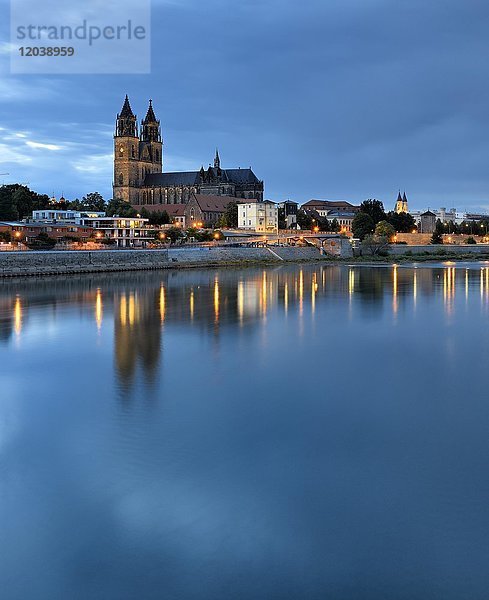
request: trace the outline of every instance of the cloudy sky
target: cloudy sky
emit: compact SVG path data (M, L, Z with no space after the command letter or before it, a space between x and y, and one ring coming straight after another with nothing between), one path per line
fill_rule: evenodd
M0 182L27 182L36 191L74 198L96 190L110 198L112 175L112 137L115 117L127 92L140 119L152 97L157 116L161 119L165 141L165 170L197 169L208 164L219 146L224 167L251 166L266 183L266 196L274 200L289 198L302 202L311 198L342 199L357 202L376 196L391 209L399 188L406 191L412 208L439 207L489 210L489 79L486 63L489 53L489 4L481 0L412 0L403 3L392 0L250 0L153 0L152 27L152 71L150 75L117 75L17 76L9 74L9 19L0 19L0 174ZM8 14L8 3L0 0L2 14Z

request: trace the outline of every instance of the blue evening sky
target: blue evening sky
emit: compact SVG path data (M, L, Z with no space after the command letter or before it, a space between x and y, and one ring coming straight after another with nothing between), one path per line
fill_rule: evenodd
M115 116L128 92L134 110L143 118L150 97L162 124L165 143L165 170L195 170L208 165L219 146L223 167L251 167L265 182L267 197L274 200L289 198L302 202L312 198L342 199L357 203L375 196L392 209L398 189L406 190L412 208L489 209L489 78L487 73L489 4L482 0L304 0L206 0L154 0L152 22L152 75L13 76L9 72L8 2L1 0L0 42L0 174L0 182L27 182L35 191L75 198L96 190L111 198L113 129Z

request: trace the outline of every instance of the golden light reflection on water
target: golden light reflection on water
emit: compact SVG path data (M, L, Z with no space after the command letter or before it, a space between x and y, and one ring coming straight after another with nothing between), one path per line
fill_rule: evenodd
M95 292L85 293L84 298L90 303L91 315L99 332L113 310L119 327L133 329L153 311L157 326L172 320L190 321L198 324L226 321L253 326L253 322L266 317L272 312L299 316L301 328L307 324L306 314L316 317L324 299L339 306L344 302L346 321L354 318L358 308L378 309L387 301L393 316L415 310L421 299L426 297L439 298L439 307L448 315L454 314L457 306L457 292L465 306L470 307L471 298L489 307L489 267L458 268L449 264L434 268L420 266L414 269L400 265L372 268L356 266L310 268L306 267L256 270L235 277L232 272L200 276L199 284L189 275L182 276L183 286L171 279L163 285L160 275L152 287L134 288L126 287L124 291L107 291L103 284L95 286ZM25 329L28 322L28 307L22 295L14 292L7 305L9 330L19 336ZM154 294L150 307L144 304L149 293Z
M480 274L480 296L482 302L489 300L489 268L482 268Z
M267 274L265 270L262 274L261 295L261 315L264 316L266 315L268 307L268 297L267 278Z
M14 331L17 336L21 335L23 320L23 313L21 300L19 296L17 296L15 301L14 308Z
M160 320L162 324L163 324L165 320L166 302L166 295L165 288L163 284L162 283L160 287L159 300L159 304Z
M418 270L414 269L413 280L413 299L414 307L416 307L417 299L417 271Z
M398 265L393 265L392 280L393 278L393 311L394 315L396 315L398 311Z
M455 267L449 267L444 269L443 276L443 293L446 311L449 315L453 313L455 293Z
M299 275L299 312L301 316L303 313L304 291L304 274L302 269L301 268Z
M127 299L125 294L124 294L120 296L119 313L119 319L122 326L126 326L127 322Z
M314 315L316 307L316 295L318 290L317 277L317 273L313 273L312 281L311 286L311 311L313 315Z
M241 325L243 324L244 312L245 293L244 292L244 283L241 279L238 283L237 303L238 309L238 316L240 324Z
M216 324L219 320L220 308L220 300L219 281L217 276L215 277L214 286L214 292L213 296L214 300L214 316Z
M98 288L96 293L95 310L95 318L98 331L100 331L102 326L103 316L103 306L102 293L100 288Z
M128 313L129 325L133 326L136 320L136 298L134 292L129 295L128 309Z

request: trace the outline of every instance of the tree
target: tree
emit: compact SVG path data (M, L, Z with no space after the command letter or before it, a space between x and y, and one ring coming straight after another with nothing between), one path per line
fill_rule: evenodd
M123 200L119 199L111 199L107 205L107 209L106 211L108 216L130 217L134 217L138 214L136 210L127 202Z
M83 202L77 198L73 201L68 202L68 209L71 210L78 211L82 211L86 208Z
M286 225L287 225L286 221L285 208L284 209L283 207L278 209L278 228L281 229L287 229Z
M165 231L166 235L166 238L170 240L173 243L177 241L178 239L182 238L184 234L183 233L181 229L182 228L175 227L171 227Z
M435 231L441 235L443 235L445 232L445 227L441 220L437 218L435 226Z
M318 224L321 232L328 232L332 231L330 222L329 222L327 218L321 218L318 220Z
M376 256L385 252L389 245L389 240L387 237L368 234L362 241L362 249L368 251L371 255Z
M24 186L20 186L12 193L12 201L16 208L20 219L31 215L33 208L33 194L30 189Z
M237 202L230 202L227 206L224 215L225 222L227 227L232 228L238 228L238 206Z
M17 209L13 201L13 193L10 186L2 186L0 189L0 219L10 221L15 220L19 217Z
M299 209L297 213L297 223L301 230L304 230L311 229L312 223L312 218L308 212L307 214L305 210Z
M375 227L375 223L372 217L368 213L359 212L353 220L352 225L352 232L354 237L363 240L365 236L372 233Z
M340 225L337 219L335 217L330 224L330 228L331 232L335 232L336 234L339 230L340 232Z
M387 214L386 219L394 228L396 232L401 233L410 233L414 230L416 230L416 224L414 218L408 213L397 213L392 211Z
M144 206L140 213L143 218L148 218L150 225L162 225L170 223L170 218L166 210L160 211L148 211Z
M89 193L82 199L82 203L84 207L84 209L102 212L106 210L106 204L104 199L101 194L97 192L92 192L94 193Z
M378 237L384 237L390 240L395 236L396 231L392 225L392 224L385 220L377 223L375 230L375 235Z
M360 212L370 215L374 222L376 224L381 221L386 219L386 216L383 204L381 201L374 199L368 199L360 204Z

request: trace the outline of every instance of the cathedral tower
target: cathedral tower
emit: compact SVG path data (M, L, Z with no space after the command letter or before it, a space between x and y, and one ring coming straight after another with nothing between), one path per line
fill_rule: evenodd
M144 175L152 173L162 173L162 146L163 146L161 134L160 121L156 119L152 104L152 100L150 100L148 110L145 118L141 123L140 160Z
M114 168L113 195L114 199L121 199L130 203L136 203L138 196L138 188L142 185L141 176L141 172L139 166L139 143L137 117L132 110L129 101L127 94L120 114L117 115L115 135L114 136Z

